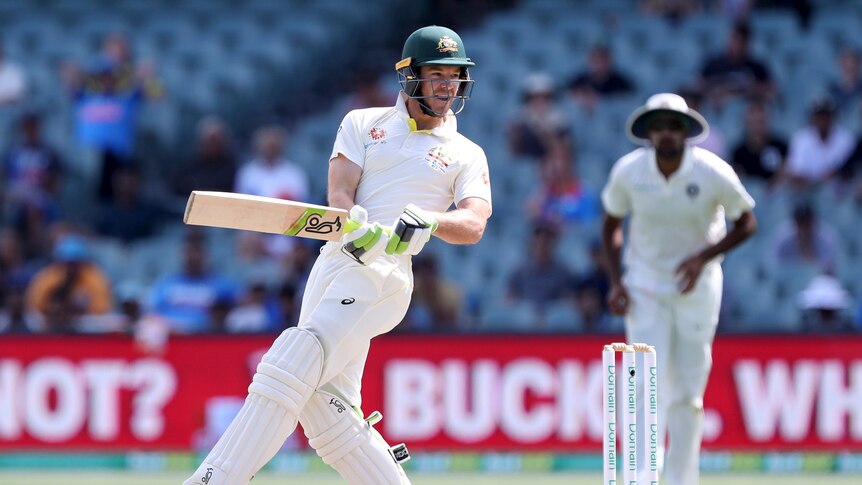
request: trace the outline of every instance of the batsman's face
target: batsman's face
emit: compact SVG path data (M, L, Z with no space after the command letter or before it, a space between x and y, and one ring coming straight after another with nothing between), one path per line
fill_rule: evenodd
M684 150L688 129L684 121L678 117L670 115L657 115L647 124L647 132L651 143L655 148L658 155L664 158L672 158L681 155Z
M424 66L420 68L419 78L423 80L421 84L421 95L426 97L425 101L432 109L438 113L444 113L448 111L454 101L454 96L456 96L460 85L461 69L459 66Z

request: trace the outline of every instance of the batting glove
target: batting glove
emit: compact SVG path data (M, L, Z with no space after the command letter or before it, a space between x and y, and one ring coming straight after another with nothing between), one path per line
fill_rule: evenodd
M345 233L342 237L342 252L360 264L367 265L383 254L389 240L389 235L385 228L378 223L369 224L367 211L359 205L354 205L349 212L349 219L357 228Z
M416 255L423 249L425 244L429 241L432 234L438 227L438 223L433 215L410 203L404 210L402 214L392 227L390 237L386 249L386 254L397 254Z

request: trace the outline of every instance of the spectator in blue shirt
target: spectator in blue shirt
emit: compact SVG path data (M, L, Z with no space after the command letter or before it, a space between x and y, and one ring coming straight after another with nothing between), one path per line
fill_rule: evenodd
M183 262L181 270L176 273L165 276L154 285L150 311L167 320L170 330L175 333L201 333L214 331L212 319L214 311L218 309L224 314L235 304L239 288L233 281L213 272L208 268L205 242L199 233L190 233L183 246Z
M532 196L530 203L531 215L534 220L550 221L557 225L562 226L571 223L579 223L586 224L596 221L601 213L597 195L574 173L574 162L573 158L568 150L560 149L552 152L545 157L542 167L542 173L543 183Z
M98 195L101 200L108 200L112 194L112 180L114 171L129 160L134 152L138 114L144 101L162 96L161 86L156 78L153 66L146 62L134 67L125 37L117 34L106 36L101 54L84 74L75 65L65 65L64 78L74 102L73 116L76 138L81 145L94 149L98 152L102 163L101 178L99 182Z

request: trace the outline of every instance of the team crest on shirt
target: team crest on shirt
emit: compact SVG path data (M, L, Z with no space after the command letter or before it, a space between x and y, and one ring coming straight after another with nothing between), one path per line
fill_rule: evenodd
M449 36L445 35L439 39L437 46L439 53L454 52L458 52L458 43Z
M700 191L699 187L696 183L691 183L686 186L686 193L689 197L689 198L693 199L697 197Z
M441 173L445 173L447 168L453 163L453 159L447 152L444 146L439 146L431 149L425 156L425 160L431 168Z

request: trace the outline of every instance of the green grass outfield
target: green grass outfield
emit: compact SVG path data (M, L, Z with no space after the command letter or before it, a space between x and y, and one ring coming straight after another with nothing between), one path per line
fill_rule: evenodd
M187 475L176 472L133 472L127 471L105 472L49 471L22 471L8 472L0 471L0 484L7 485L180 485ZM601 475L585 473L577 474L505 474L499 475L463 474L424 474L416 473L410 476L414 485L601 485ZM754 475L729 473L727 474L704 474L700 485L809 485L815 483L851 483L858 476L803 474L794 476L773 474ZM328 473L316 473L305 475L279 474L260 474L252 481L252 485L343 485L336 475Z

